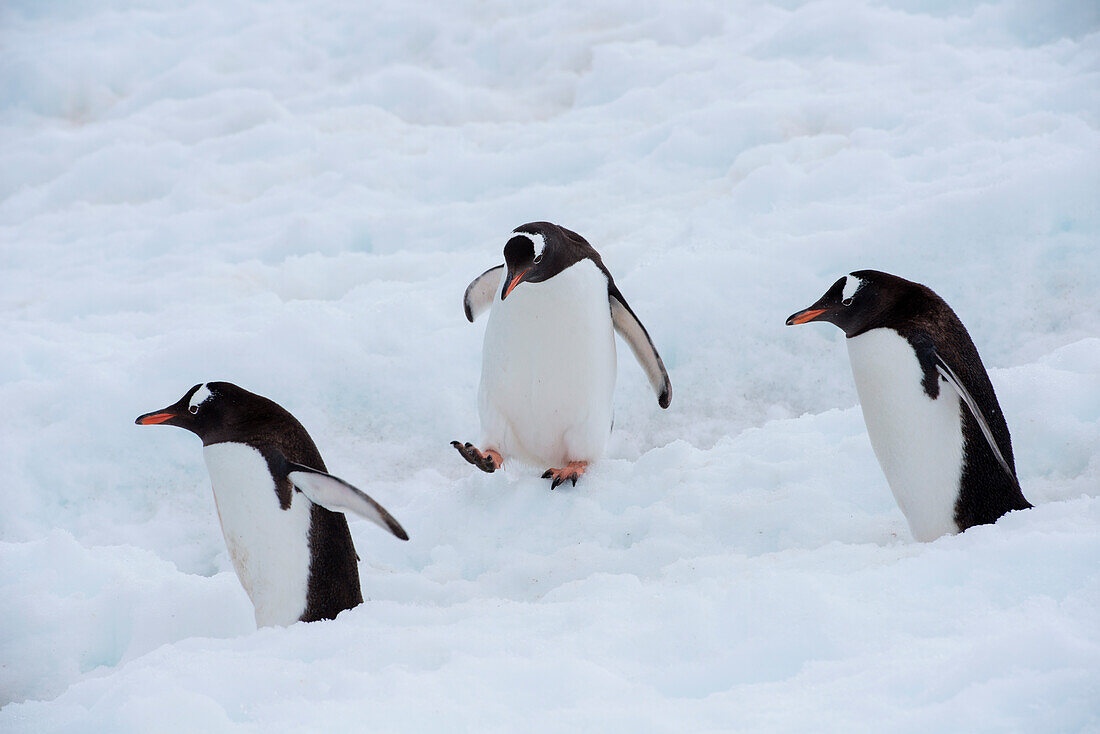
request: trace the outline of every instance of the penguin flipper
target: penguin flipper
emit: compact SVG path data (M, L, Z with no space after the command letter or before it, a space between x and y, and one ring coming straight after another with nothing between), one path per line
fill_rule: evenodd
M664 364L648 333L616 287L612 285L609 290L609 298L613 325L615 330L628 344L637 360L645 372L662 408L668 408L671 400L671 382Z
M986 420L976 402L962 382L940 354L935 353L935 368L944 380L953 387L974 418L999 464L1018 487L1018 481L1015 475L1000 449Z
M477 317L491 306L505 266L503 264L489 269L472 281L467 288L464 295L464 309L467 319L472 323Z
M380 526L402 540L408 540L408 535L394 517L384 508L365 493L340 478L328 474L287 460L288 480L311 501L333 512L345 512L350 511Z

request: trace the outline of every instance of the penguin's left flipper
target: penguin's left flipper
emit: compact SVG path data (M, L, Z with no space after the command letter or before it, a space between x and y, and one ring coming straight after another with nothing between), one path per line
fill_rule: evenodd
M614 329L627 343L645 372L650 383L657 395L659 404L663 408L668 408L671 401L671 383L664 364L645 328L627 304L620 291L612 284L609 289L609 299Z
M999 464L1018 487L1018 481L1010 466L1004 457L980 408L963 383L939 353L934 354L936 372L955 390L974 418Z
M331 511L344 513L350 511L380 526L402 540L408 540L407 533L393 516L383 507L362 491L338 477L292 462L286 461L287 475L290 482L311 501Z
M489 269L472 281L467 288L464 295L464 309L467 319L472 323L482 313L490 307L500 284L502 274L505 266L503 264Z

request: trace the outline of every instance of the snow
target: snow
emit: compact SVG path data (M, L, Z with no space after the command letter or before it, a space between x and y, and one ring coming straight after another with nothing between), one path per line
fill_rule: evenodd
M45 732L248 731L1072 731L1100 729L1100 222L1100 10L1094 1L820 0L542 3L486 2L37 2L9 0L0 7L0 451L5 474L0 532L0 730ZM606 454L576 486L551 491L535 472L478 473L448 443L477 437L476 397L484 319L470 326L460 303L468 282L501 259L502 233L537 219L560 223L592 241L662 354L674 385L672 408L660 411L641 370L620 341L614 429ZM1007 418L1024 493L1037 507L926 545L913 541L870 450L840 332L826 325L786 329L782 322L849 271L879 269L930 285L958 312L979 347ZM206 380L228 380L280 402L307 426L332 470L389 508L412 538L404 544L352 518L366 603L332 621L258 631L222 539L198 442L187 431L132 422Z

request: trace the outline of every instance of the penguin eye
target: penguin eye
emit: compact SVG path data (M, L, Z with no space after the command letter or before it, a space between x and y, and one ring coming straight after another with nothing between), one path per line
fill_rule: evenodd
M842 300L842 305L846 307L851 305L853 301L853 299L851 298L847 298Z
M188 407L190 408L188 409L191 414L195 414L199 411L197 410L199 409L197 405L193 405Z
M541 263L542 259L542 254L538 254L533 260L534 264L538 264Z

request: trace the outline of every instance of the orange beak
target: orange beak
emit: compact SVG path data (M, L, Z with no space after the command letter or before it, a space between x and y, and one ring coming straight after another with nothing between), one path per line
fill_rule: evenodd
M142 416L137 419L136 423L142 425L150 425L162 423L176 416L172 413L163 412L161 413L149 414Z
M788 318L785 325L798 325L812 321L829 309L807 309L807 310L797 313Z
M519 283L530 269L530 268L524 270L514 277L507 286L504 291L502 298L506 298Z

